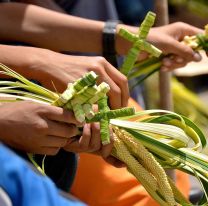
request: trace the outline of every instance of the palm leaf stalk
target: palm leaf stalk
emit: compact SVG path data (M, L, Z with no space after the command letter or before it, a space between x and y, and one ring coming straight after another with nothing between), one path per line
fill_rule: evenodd
M105 142L108 135L109 124L112 128L114 137L114 146L112 151L112 155L126 163L128 171L132 173L141 183L153 198L161 205L192 205L180 192L166 175L163 168L171 168L178 169L198 177L205 189L208 185L208 157L201 154L200 151L206 146L206 140L203 134L195 124L186 118L175 113L161 110L148 110L135 113L134 108L126 108L115 110L110 110L107 103L106 93L98 98L93 98L97 92L100 94L100 90L95 92L93 88L93 97L89 95L81 105L98 103L99 111L93 115L91 119L84 116L86 122L100 122L104 119L106 120L105 125L101 127L101 136ZM94 73L90 72L80 79L69 85L65 92L58 94L45 89L40 86L32 84L33 90L25 87L28 83L24 77L16 74L17 82L0 81L1 88L0 91L1 99L6 95L5 101L7 101L8 96L18 101L31 100L37 101L41 103L54 105L64 107L75 98L80 98L81 90L92 87L97 88L94 81L97 77ZM13 71L0 63L0 68L8 75L13 75ZM76 84L80 90L71 95L67 90L73 91L72 86L77 90ZM41 170L40 166L36 164L32 155L29 156L32 162ZM19 90L20 81L25 92ZM69 109L73 110L72 104ZM203 202L208 202L205 198ZM97 100L90 101L92 98ZM78 82L82 82L80 86Z

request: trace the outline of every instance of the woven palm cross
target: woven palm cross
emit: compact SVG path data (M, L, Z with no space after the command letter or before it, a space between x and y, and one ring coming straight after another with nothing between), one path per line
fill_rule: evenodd
M128 75L130 71L134 66L135 62L137 61L138 55L139 55L141 51L145 51L152 55L153 56L158 57L161 55L161 51L154 46L147 42L146 39L149 32L154 23L156 15L152 12L148 12L148 13L145 18L140 27L138 30L138 34L135 34L130 32L125 29L121 28L118 34L127 40L133 43L133 45L131 49L130 49L122 66L120 71L125 75L128 76Z

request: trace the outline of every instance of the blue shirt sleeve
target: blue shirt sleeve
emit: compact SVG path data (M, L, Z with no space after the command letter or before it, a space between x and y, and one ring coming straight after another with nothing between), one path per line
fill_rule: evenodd
M14 206L74 206L84 206L84 204L74 199L67 199L60 195L59 191L51 180L47 177L41 175L32 170L30 166L22 159L2 144L0 142L0 185L7 193L11 199Z

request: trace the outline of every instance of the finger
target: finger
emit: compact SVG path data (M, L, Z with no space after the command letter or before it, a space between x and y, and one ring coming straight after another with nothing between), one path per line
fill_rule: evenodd
M76 119L75 120L74 113L70 111L68 111L59 107L51 106L47 106L48 108L47 112L45 113L47 113L47 117L48 119L57 121L66 123L71 124L81 125L80 124Z
M67 152L72 152L77 153L82 152L82 149L80 147L79 140L75 140L75 141L67 143L65 147L64 146L64 150L69 151Z
M202 59L202 55L201 57L200 53L196 52L194 54L194 61L197 62L201 61Z
M100 125L97 123L92 123L91 126L91 133L92 135L89 146L90 149L89 152L93 152L98 151L101 149L101 145L100 130Z
M87 152L89 150L89 146L91 137L91 125L89 124L85 124L83 129L83 133L79 140L79 143L80 151L85 152Z
M74 124L69 124L58 122L48 120L48 135L51 135L59 137L69 138L75 136L79 134L79 130L78 130L77 126L73 125Z
M122 107L122 98L120 89L115 83L111 82L110 88L111 88L109 92L108 93L110 108L113 109L118 109Z
M172 57L171 60L172 60L177 64L185 64L189 62L184 61L186 60L181 57L176 55ZM202 60L202 55L201 57L200 53L196 52L194 54L194 61L198 62Z
M108 163L114 166L115 167L119 168L126 167L126 164L116 158L112 156L110 156L104 159L107 163Z
M170 71L174 69L180 68L185 66L187 63L186 61L181 61L181 63L178 63L179 61L178 62L174 59L170 59L166 58L162 61L162 65L161 69L164 71L167 70L165 71Z
M111 140L110 144L104 145L101 150L101 154L104 159L108 157L111 153L113 146L113 141L114 143L113 136L112 132L111 130L111 135L110 140Z
M57 148L60 147L58 148L64 147L67 143L67 138L58 137L56 136L49 135L47 136L46 137L43 142L44 143L43 147L45 147L47 144L47 147L52 147L53 149L53 147Z
M126 107L128 103L129 96L129 92L128 81L126 77L120 72L115 68L108 62L106 60L106 64L105 66L107 74L108 74L119 87L121 91L121 97L122 103L122 107Z
M102 71L102 75L99 76L103 78L99 79L103 82L103 81L109 84L110 88L110 90L107 95L109 96L110 107L113 109L121 108L122 106L122 100L121 91L120 89L116 84L108 75L105 71Z

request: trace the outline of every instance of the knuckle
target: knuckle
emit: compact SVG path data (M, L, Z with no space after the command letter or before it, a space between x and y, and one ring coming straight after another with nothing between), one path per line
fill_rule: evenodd
M91 68L96 74L100 75L102 71L101 67L98 63L94 62L91 67Z
M44 121L38 120L34 122L34 127L36 132L37 131L38 133L45 134L46 134L49 128L47 123Z
M113 96L114 94L116 97L120 97L121 95L121 91L119 87L115 86L113 88L112 87L110 91L112 92Z
M97 62L101 64L106 63L107 60L103 57L102 56L99 56L95 57Z
M92 132L96 134L99 133L100 129L100 127L99 123L91 123L91 126Z
M121 81L125 84L127 85L128 84L128 80L126 76L122 75L121 77Z
M178 21L180 22L176 22L175 25L176 25L180 28L182 28L187 25L186 23L182 22Z
M184 49L184 53L189 54L187 55L192 55L193 53L191 49L192 48L186 47Z
M43 113L47 111L48 107L45 106L47 105L41 104L36 105L38 104L34 104L33 109L34 112L39 113L37 114Z
M105 75L105 71L104 67L100 64L96 63L94 63L91 68L96 74L102 77L106 76Z

